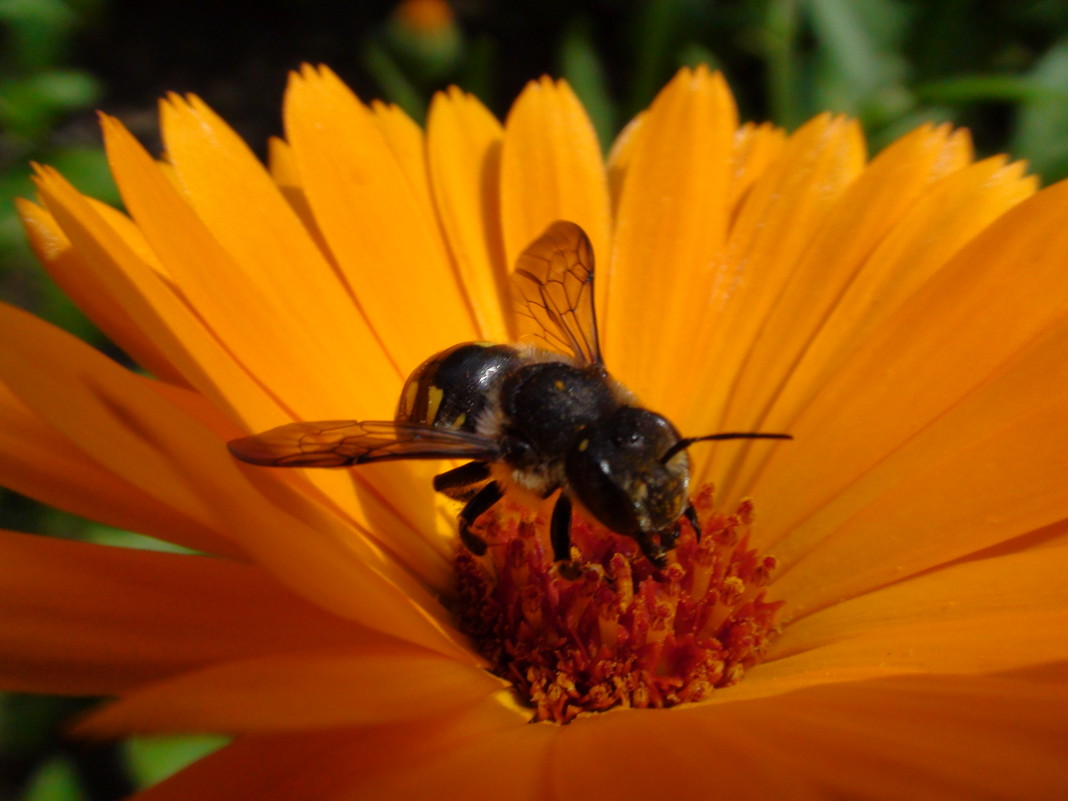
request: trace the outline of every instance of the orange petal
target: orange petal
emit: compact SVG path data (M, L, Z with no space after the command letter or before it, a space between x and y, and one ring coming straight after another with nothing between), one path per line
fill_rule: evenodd
M788 138L785 131L769 123L758 124L745 123L735 132L732 163L731 208L736 210L751 187L764 173L769 166L779 161Z
M135 690L89 714L76 724L76 733L107 737L125 733L222 732L230 734L265 733L356 726L372 726L424 718L469 706L506 688L507 683L478 668L399 643L382 648L271 655L211 666Z
M515 333L507 328L513 316L504 312L511 307L509 284L510 266L505 258L500 219L500 167L502 132L500 124L478 100L454 87L446 93L437 93L431 103L427 133L427 156L437 210L452 253L477 320L479 338L490 341L507 341L515 339Z
M352 733L346 731L248 739L224 749L138 797L136 801L169 801L193 796L211 801L240 797L264 799L303 798L444 798L558 799L565 801L600 798L638 801L667 794L680 801L703 801L709 797L886 799L893 798L1056 798L1068 782L1068 771L1062 758L1068 698L1062 669L1058 675L991 677L908 677L809 689L778 698L659 711L625 711L583 718L564 728L543 724L458 729L435 720Z
M1062 323L993 380L949 410L938 422L892 453L773 550L782 553L786 572L776 579L776 590L788 598L795 614L876 587L1068 517L1068 487L1060 478L1068 473L1068 434L1059 423L1068 413L1068 387L1056 369L1068 359L1068 322Z
M732 146L730 199L728 205L732 222L740 203L746 196L750 188L764 173L769 166L779 160L787 138L785 131L769 123L759 124L745 123L735 131ZM618 216L618 208L623 186L633 158L635 142L641 138L636 135L648 112L642 111L627 125L614 142L608 158L608 172L613 212L613 217Z
M92 458L27 408L6 386L0 383L0 485L33 498L41 502L113 527L137 532L181 545L190 549L244 559L240 547L179 510L166 505L134 485L102 467Z
M300 176L291 147L286 141L278 137L271 137L268 141L268 167L271 177L278 186L283 189L283 195L289 189L300 190ZM302 219L307 227L307 220ZM287 195L287 200L291 199Z
M1068 403L1068 387L1058 373L1068 357L1068 287L1058 255L1068 244L1064 215L1068 185L1062 183L1022 203L992 225L901 307L822 389L806 412L790 427L796 442L776 450L754 492L763 503L760 529L774 544L773 549L788 567L808 553L814 560L805 567L810 587L832 576L860 591L1062 519L1068 511L1064 476L1068 434L1062 424ZM850 573L864 561L863 575Z
M0 340L19 344L0 350L0 377L28 407L117 475L217 531L233 536L249 553L297 591L341 615L468 661L476 660L458 641L439 602L425 587L368 541L365 534L284 482L270 483L271 494L262 494L255 486L261 479L254 468L237 463L226 450L223 441L197 421L182 414L149 387L150 381L125 371L79 341L19 310L0 306Z
M815 162L821 182L812 186L797 183L792 165L808 152L819 153L815 146L782 157L778 170L770 168L743 205L732 239L745 237L730 262L746 266L748 280L736 291L725 314L705 317L720 342L727 338L730 347L712 350L710 363L718 365L729 382L727 405L713 422L712 430L775 430L776 422L765 422L767 409L816 331L884 236L938 178L962 166L961 145L946 129L922 128L894 143L861 172L863 144L853 124L843 131L838 125L826 129L838 141L830 146L849 150L836 164L826 157ZM800 193L817 212L795 224L800 230L791 233L789 215L794 193ZM777 204L776 225L765 228L768 212L760 209L764 203ZM720 480L739 468L721 466L703 478ZM716 392L714 382L698 381L696 397ZM767 265L764 271L749 267L749 261ZM782 191L776 193L776 179L787 182ZM819 130L819 118L805 127ZM743 223L748 210L753 210L748 226ZM749 451L743 446L733 453L744 455Z
M606 176L595 131L579 101L567 84L543 78L527 85L511 109L506 120L501 166L501 217L507 270L511 271L520 253L556 219L565 219L577 223L587 231L602 265L607 265L610 224Z
M463 711L402 723L354 731L349 729L242 738L164 782L135 797L134 801L186 801L191 797L207 801L230 801L235 798L253 798L264 801L372 798L412 798L469 799L473 797L498 798L507 801L529 798L533 801L543 761L532 757L551 737L551 729L526 725L526 718L490 699ZM408 783L423 785L418 793L400 792L396 786ZM476 783L491 791L478 797L470 789Z
M139 254L134 246L100 214L99 210L58 174L46 168L38 176L37 183L42 199L76 252L99 278L101 286L130 317L133 322L176 368L186 383L197 388L221 407L232 410L235 417L246 419L266 427L283 415L279 408L221 346L163 276Z
M830 220L839 201L864 165L864 147L859 128L854 122L825 115L810 121L788 139L779 158L753 183L740 205L704 309L694 311L691 335L701 344L701 369L689 369L694 392L676 393L677 423L693 433L738 430L760 430L748 419L723 418L734 401L733 387L762 338L772 312L793 283L793 275L819 230ZM705 459L723 453L737 453L742 449L734 446L720 450L705 450Z
M1005 165L1003 159L992 159L955 171L931 186L885 236L837 298L790 369L786 385L778 396L774 384L767 379L780 369L753 351L761 366L747 369L731 398L733 413L723 424L729 429L739 425L752 425L768 430L788 426L792 415L811 399L873 329L901 306L909 296L997 218L1034 192L1035 181L1022 175L1022 165ZM724 487L724 493L743 492L760 465L752 460L743 468L728 469L732 482Z
M1061 545L951 566L891 585L829 607L789 623L772 648L767 661L750 674L740 695L786 692L801 686L905 673L989 673L1068 660L1068 643L1060 634L1068 628L1068 589L1060 578L1068 569L1068 547ZM796 613L790 604L784 611L784 623Z
M366 390L396 380L392 368L364 326L360 333L331 326L330 305L324 301L323 318L311 324L299 301L289 294L290 285L272 287L258 264L255 272L239 264L224 248L144 150L118 122L105 116L102 120L111 168L129 210L188 302L244 368L299 419L331 419L348 407L348 415L365 416L393 400ZM353 372L337 368L350 357L353 346L366 355L360 362L368 377L366 384L358 387L351 383ZM319 289L339 293L336 281L333 286ZM349 307L350 325L357 319ZM365 339L361 348L359 334Z
M271 179L240 139L216 116L196 98L185 102L173 97L161 106L163 132L169 157L197 215L232 260L219 269L237 273L230 277L235 283L259 289L258 297L238 299L252 303L263 302L266 307L260 312L276 318L271 327L295 339L288 350L304 350L304 364L290 384L300 383L306 375L329 376L339 388L333 394L372 396L367 403L374 406L374 392L382 392L386 397L399 389L394 369L346 291L345 285L285 201ZM338 366L352 362L355 353L368 378L362 383L345 370L338 374ZM177 256L178 246L160 224L153 233ZM290 387L272 381L271 385L277 393ZM148 204L144 217L152 211L154 219L164 219ZM253 319L253 327L257 340L263 332Z
M163 504L183 511L192 519L210 528L214 518L196 489L177 479L177 469L154 435L146 430L119 405L120 384L105 377L123 375L124 383L132 387L145 379L124 371L79 341L22 311L0 305L0 339L13 344L0 350L0 374L14 394L45 421L120 477L131 482ZM212 459L200 465L205 483L223 478L211 471ZM157 404L156 414L161 416L166 413L162 404Z
M321 253L331 264L335 271L339 271L329 252L326 242L318 228L314 215L301 184L299 172L291 147L284 140L273 136L268 142L268 161L271 177L278 186L283 196L296 214Z
M625 710L581 718L561 728L550 759L546 761L546 783L553 788L552 798L567 801L597 798L630 801L669 797L674 801L706 801L711 798L738 799L813 799L825 798L800 782L793 759L779 757L778 750L763 741L763 730L748 721L744 709L731 720L745 723L733 726L716 716L722 707L701 706L658 710ZM833 754L822 758L823 765L834 760ZM731 710L745 705L730 705Z
M1062 758L1065 741L1064 723L1068 709L1063 669L1054 681L1032 680L1027 673L1005 677L915 677L822 688L784 699L768 699L766 712L751 723L768 718L767 738L773 750L783 753L789 749L801 770L810 775L808 782L822 790L823 797L856 798L1056 798L1068 787L1068 771ZM736 719L743 726L748 715Z
M859 799L934 798L1057 798L1068 785L1068 768L1063 757L1068 700L1063 667L1057 676L915 676L810 688L785 696L725 704L681 707L663 712L622 712L581 719L562 730L549 765L548 783L561 801L599 797L637 801L666 794L680 801L701 801L708 798L840 798Z
M407 185L421 207L421 213L430 219L434 216L434 209L427 167L427 156L424 132L400 107L375 100L369 104L375 121L407 181Z
M100 695L124 692L139 684L217 662L288 651L343 647L381 647L384 637L325 613L296 597L261 570L223 560L108 547L0 531L0 676L6 688L18 691Z
M443 517L441 507L449 502L432 491L432 474L442 471L441 465L433 463L363 465L357 471L245 469L261 496L261 503L269 507L294 493L312 508L326 509L376 541L438 594L450 594L453 584L452 560L456 533L453 507ZM155 382L146 386L214 434L219 442L225 442L237 435L233 422L202 396L182 388Z
M618 217L619 205L627 175L632 162L636 143L641 138L637 135L644 123L647 113L644 109L636 115L630 122L625 125L614 141L608 154L606 167L611 206L611 216L613 220Z
M1036 178L1023 175L1024 164L1008 163L1000 156L971 165L939 180L887 234L828 315L791 376L791 383L808 383L810 393L816 391L838 367L849 352L973 239L1005 212L1034 193L1037 188Z
M646 402L669 414L662 401L677 385L680 361L693 349L693 328L697 314L705 308L714 275L715 256L721 251L727 230L732 143L737 121L733 100L722 78L703 69L682 71L658 96L627 144L626 173L620 195L612 253L607 253L592 242L601 264L609 263L609 269L602 272L605 300L601 321L606 360L613 372Z
M390 770L376 770L353 786L352 798L371 799L402 799L433 798L442 801L468 801L473 798L499 799L503 801L542 801L549 796L545 790L547 772L551 763L551 749L559 733L558 726L529 725L512 725L470 740L457 742L435 752L410 754L406 761L393 763Z
M31 246L52 279L75 304L115 343L140 365L163 380L184 383L180 373L171 361L137 324L127 311L107 289L106 284L71 244L70 240L59 228L53 216L46 210L26 200L16 199L15 203Z
M387 368L390 380L367 381L367 387L378 391L338 392L347 383L336 379L336 370L303 373L306 349L322 352L314 343L294 349L287 336L279 340L268 332L282 332L276 320L261 318L261 324L249 328L250 319L263 312L260 302L246 306L256 285L242 285L235 263L219 248L168 183L127 133L106 119L112 161L131 205L144 210L157 247L173 261L176 271L187 278L183 295L193 295L202 308L193 318L185 301L176 300L128 249L72 188L56 179L43 186L45 197L54 201L85 250L105 258L120 257L121 265L106 265L106 276L121 282L128 276L141 282L136 288L167 313L167 326L157 338L164 343L174 335L169 328L184 334L181 344L203 359L208 375L197 375L201 364L194 360L183 372L192 376L191 382L220 405L235 407L234 417L246 419L249 428L261 430L292 420L299 408L306 419L387 418L398 390L392 368ZM306 486L310 481L368 531L390 531L391 545L433 586L444 586L445 557L438 543L427 543L423 533L435 531L439 520L434 504L410 504L399 512L387 502L392 498L430 497L428 468L392 465L356 474L356 493L348 474L318 471L301 482ZM222 350L215 334L200 327L205 316L213 321L230 341ZM136 309L140 295L119 294ZM168 208L167 225L153 212ZM232 358L237 353L248 363L238 366ZM201 273L199 268L213 264L220 268ZM83 237L79 226L84 223L92 227ZM359 370L345 370L346 376L358 376ZM272 398L281 395L285 411ZM382 394L382 385L388 383L389 395ZM219 257L219 263L211 263L211 253ZM252 363L263 375L247 368Z
M938 180L967 166L971 151L964 133L925 125L887 147L847 188L839 182L825 224L816 224L804 249L787 254L786 269L780 267L778 280L770 281L768 289L775 295L740 336L743 346L737 349L727 373L733 385L720 430L778 430L780 417L770 417L766 410L774 403L805 349L875 249ZM704 469L702 477L723 485L728 504L738 497L738 489L725 487L721 477L738 475L740 461L749 455L750 449L741 445L734 466ZM755 452L762 457L773 450L760 444ZM742 305L740 312L748 316L748 308Z
M286 131L308 200L330 249L367 318L401 372L408 373L433 352L474 337L474 322L435 221L409 180L371 112L330 71L307 68L291 80L285 103Z

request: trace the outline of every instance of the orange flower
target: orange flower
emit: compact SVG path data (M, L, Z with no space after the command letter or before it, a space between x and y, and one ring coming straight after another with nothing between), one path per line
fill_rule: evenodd
M426 135L394 107L362 105L329 71L308 69L294 77L285 102L286 141L272 142L270 173L199 99L171 97L161 106L166 162L155 162L114 119L102 120L108 153L129 217L81 195L52 170L39 171L40 205L20 205L32 242L54 278L152 378L130 371L20 310L0 308L0 480L11 488L73 512L201 551L211 557L123 550L7 533L0 539L0 679L11 689L117 697L80 725L89 733L209 731L236 735L237 741L144 794L145 799L553 798L1058 797L1067 792L1068 558L1068 183L1042 190L1002 157L975 161L965 133L924 126L869 161L855 123L821 116L789 136L769 126L738 126L732 99L720 77L684 70L622 135L605 165L584 112L567 86L545 80L527 87L502 127L477 101L455 90L435 98ZM429 354L464 340L510 341L516 330L506 279L517 256L553 219L575 220L589 233L598 261L603 346L612 373L687 434L737 430L790 431L795 442L703 445L693 448L695 483L714 483L720 510L754 499L749 545L778 559L766 596L781 603L778 637L740 682L670 709L621 709L532 725L528 702L490 671L454 622L455 506L432 494L433 463L383 463L346 471L271 471L234 462L225 441L293 420L387 418L406 374Z

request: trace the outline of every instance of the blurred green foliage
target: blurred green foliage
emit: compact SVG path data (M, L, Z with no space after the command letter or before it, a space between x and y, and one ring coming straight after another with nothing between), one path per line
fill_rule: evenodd
M66 141L55 133L55 127L73 114L90 109L101 97L101 83L88 69L69 66L70 45L81 20L94 12L95 0L71 4L60 0L0 0L0 142L0 295L9 302L28 305L69 330L91 339L96 337L95 330L62 294L54 291L36 266L12 207L13 198L34 196L26 164L32 160L47 162L59 168L83 191L113 202L117 197L98 143L89 141Z
M140 4L130 0L0 0L0 294L107 350L109 346L34 264L11 204L13 197L33 197L28 161L52 164L85 193L118 204L92 117L97 105L120 113L127 121L151 118L156 91L197 90L257 148L277 124L276 100L249 117L240 100L264 82L276 99L287 69L303 61L326 60L364 95L396 102L421 122L433 91L457 82L502 116L522 83L547 72L566 78L583 100L606 150L623 123L643 108L680 66L703 63L725 72L746 119L768 119L791 130L824 109L850 114L862 121L874 151L923 121L946 121L970 127L982 154L1003 151L1028 161L1047 182L1068 176L1068 5L1058 0L990 0L986 2L902 0L655 0L539 0L496 4L457 1L452 12L423 0L421 10L410 4L280 3L276 13L227 15L227 5L201 0ZM220 738L135 739L115 746L81 746L63 738L62 722L85 707L85 700L8 694L0 704L0 796L39 801L113 798L165 776L221 744ZM151 547L150 541L83 521L0 490L0 526L131 547ZM183 72L165 71L192 47Z

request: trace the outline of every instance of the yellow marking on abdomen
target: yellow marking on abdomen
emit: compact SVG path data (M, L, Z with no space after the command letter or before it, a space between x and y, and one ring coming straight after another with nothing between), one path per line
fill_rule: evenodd
M418 381L412 380L406 386L404 390L404 410L407 416L410 420L415 410L415 404L418 391Z
M436 386L432 386L428 388L427 397L427 407L424 422L434 424L444 396L444 390Z

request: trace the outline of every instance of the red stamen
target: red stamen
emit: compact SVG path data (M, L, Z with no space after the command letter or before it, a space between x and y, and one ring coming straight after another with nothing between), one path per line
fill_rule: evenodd
M780 604L764 601L764 589L776 561L747 548L747 529L752 519L752 503L744 502L730 517L715 512L710 488L703 488L693 500L704 532L700 543L685 522L668 566L659 571L643 557L635 542L578 519L572 527L574 566L563 574L552 562L544 525L518 506L485 515L481 534L491 546L482 558L461 550L457 558L458 614L462 627L499 674L512 682L523 699L533 707L535 719L567 723L578 715L617 707L658 708L704 699L716 688L733 684L760 658L774 632L773 616Z

